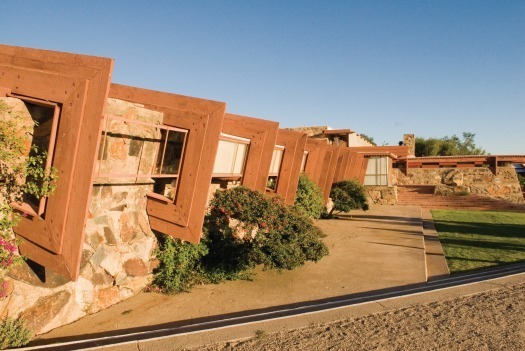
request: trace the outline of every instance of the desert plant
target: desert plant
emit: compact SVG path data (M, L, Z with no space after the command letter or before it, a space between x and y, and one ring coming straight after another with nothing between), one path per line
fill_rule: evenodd
M195 245L172 239L162 239L157 254L160 264L156 271L154 283L157 287L166 292L185 291L198 282L207 282L216 283L224 280L247 279L251 277L251 269L260 264L266 269L293 269L302 265L307 261L317 261L328 254L328 250L321 240L322 233L309 218L296 208L284 204L281 198L267 196L244 187L237 187L232 189L216 192L210 203L210 208L205 220L201 244Z
M302 173L299 178L298 186L296 194L295 205L296 207L310 218L319 219L326 209L322 191L320 187L308 178L308 176L304 173Z
M358 179L353 179L351 180L344 180L333 184L330 195L334 204L328 215L329 216L333 216L334 211L341 212L347 212L354 209L368 210L369 206L367 200L367 195L365 187L359 183Z
M0 349L5 349L15 347L20 347L25 345L31 340L32 336L32 331L28 329L24 321L20 318L16 318L4 317L0 322Z
M307 261L317 261L329 252L320 239L320 230L301 212L295 208L284 204L280 197L269 197L244 187L238 187L227 191L216 193L215 197L211 202L211 209L208 218L208 228L207 238L213 242L209 254L204 259L204 263L209 267L224 265L249 269L259 264L263 265L265 269L293 269L303 264Z
M26 142L30 140L32 131L28 125L21 125L19 116L15 114L5 102L0 101L0 143L2 147L0 151L0 298L5 295L3 278L10 268L21 261L17 248L17 243L11 229L16 226L20 220L20 215L9 205L13 202L22 202L25 195L31 195L38 199L50 195L54 190L57 171L53 168L49 170L45 170L45 161L47 156L45 152L40 152L36 146L27 147Z
M155 276L153 281L153 285L166 293L170 293L187 291L195 284L202 280L199 267L201 258L207 254L208 250L207 246L203 244L193 244L164 235L159 235L159 247L155 253L160 263L154 272Z

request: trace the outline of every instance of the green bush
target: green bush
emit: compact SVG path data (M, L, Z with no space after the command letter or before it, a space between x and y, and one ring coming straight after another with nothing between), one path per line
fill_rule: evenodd
M0 349L4 349L16 347L20 347L26 345L31 340L32 336L32 332L26 326L23 320L19 318L13 319L15 318L6 317L0 321Z
M298 186L296 194L295 206L310 218L319 219L326 210L325 203L322 191L320 187L308 178L308 176L304 173L302 173L299 178Z
M259 264L263 265L265 269L293 269L303 264L307 261L317 261L329 252L320 239L319 230L314 225L312 221L296 208L285 205L280 197L269 197L244 187L238 187L227 191L217 192L211 204L207 237L214 240L208 256L204 257L204 263L210 266L224 265L233 266L249 269ZM228 250L233 249L235 254L223 249L224 245Z
M330 194L334 205L329 214L331 217L334 211L341 212L347 212L354 209L368 210L369 206L367 200L366 188L355 179L351 180L345 180L333 184Z
M164 235L159 235L159 247L155 253L160 262L159 266L155 270L155 276L152 284L166 293L170 293L187 291L194 285L202 280L200 273L199 263L203 256L207 254L208 250L207 246L201 243L196 245Z
M259 264L265 269L293 269L302 265L307 261L317 261L329 253L321 238L322 232L314 225L312 221L296 208L285 205L279 197L269 197L244 187L237 187L232 189L217 192L211 202L209 212L205 219L201 244L194 245L172 239L166 240L160 244L157 256L161 263L156 271L154 284L165 292L185 291L197 282L208 282L215 283L225 280L246 279L250 277L252 269Z

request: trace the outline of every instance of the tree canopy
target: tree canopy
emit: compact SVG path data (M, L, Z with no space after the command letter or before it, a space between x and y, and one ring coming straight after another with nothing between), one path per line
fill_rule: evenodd
M487 153L484 149L477 146L474 140L476 134L469 132L462 132L462 139L454 134L450 137L446 136L442 138L423 138L417 137L415 141L415 153L417 157L426 156L444 156L467 155L486 155Z

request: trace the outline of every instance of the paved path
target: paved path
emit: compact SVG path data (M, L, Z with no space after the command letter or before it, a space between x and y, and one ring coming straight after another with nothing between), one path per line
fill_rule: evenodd
M401 286L423 284L426 280L421 211L419 207L401 206L373 206L368 212L353 212L352 217L346 215L339 219L319 221L319 225L328 236L323 239L330 249L330 255L317 263L310 263L294 271L276 272L258 272L253 281L239 281L196 287L191 292L169 296L152 293L142 293L117 305L41 336L41 340L74 340L80 337L109 335L142 330L151 330L169 326L180 325L214 316L232 314L237 312L270 309L279 306Z

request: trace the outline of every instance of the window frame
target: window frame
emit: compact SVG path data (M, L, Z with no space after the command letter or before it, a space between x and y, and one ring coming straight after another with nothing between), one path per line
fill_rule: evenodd
M362 183L366 186L389 186L390 166L390 157L387 155L371 155L366 158L366 168ZM383 162L383 159L386 166L386 173L368 173L368 168L372 160L377 160L376 165ZM376 184L366 184L367 177L372 177L373 175ZM383 180L383 176L386 184L377 184L378 179Z
M276 144L284 146L284 151L279 172L275 193L283 198L286 204L293 205L295 200L299 177L301 169L301 163L307 140L307 135L304 133L283 129L279 129L277 137ZM267 177L268 180L269 173Z
M24 239L19 246L20 253L35 262L71 280L78 278L85 226L91 194L93 176L92 172L96 157L99 129L109 88L109 82L113 66L113 59L11 46L0 45L0 79L1 90L17 96L40 100L56 104L61 106L57 136L54 145L52 164L58 170L57 187L55 191L46 201L45 217L28 215L22 219L14 229L16 235Z
M101 130L101 136L100 149L98 153L97 163L95 165L95 174L97 179L120 179L125 178L138 180L145 178L151 180L161 178L177 178L176 182L174 192L177 193L180 170L184 161L186 142L187 142L188 130L164 125L141 121L115 115L105 114ZM155 152L152 165L148 172L144 173L138 173L139 169L134 173L101 173L104 151L107 147L108 134L112 133L108 129L110 119L121 121L124 123L145 126L157 129L162 136L162 130L166 131L164 138L159 138L159 144ZM164 160L168 139L169 132L175 132L184 134L181 156L179 161L177 173L163 173ZM153 191L148 193L147 195L166 202L173 201L170 198ZM163 151L160 167L160 171L156 174L156 170L159 152L162 144L164 144Z
M260 119L236 114L226 113L224 119L222 127L222 133L237 136L243 138L250 139L250 145L245 163L241 184L253 190L261 192L265 192L273 149L276 142L279 124L278 122Z
M44 172L48 175L52 166L59 119L60 115L60 108L59 104L52 102L11 93L9 93L5 96L16 98L25 102L36 105L53 109L53 118L48 149L46 150L47 154ZM27 203L18 204L17 202L9 204L14 208L20 212L29 214L34 217L38 216L42 218L45 211L47 201L47 197L42 197L39 201L39 205L35 212L34 207Z
M176 195L173 201L155 193L147 193L147 203L146 207L149 218L151 229L184 240L194 243L198 243L202 235L202 228L206 207L208 191L211 181L214 161L217 150L221 128L225 112L225 103L117 84L111 84L109 97L135 103L142 104L145 108L164 113L163 125L189 130L185 147L185 160L181 167Z

